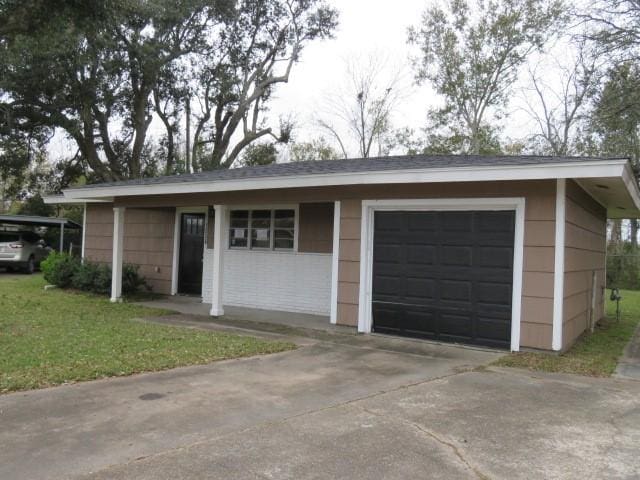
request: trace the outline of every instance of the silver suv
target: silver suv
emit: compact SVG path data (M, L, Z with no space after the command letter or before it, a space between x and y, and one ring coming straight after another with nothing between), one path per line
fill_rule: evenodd
M41 261L48 255L51 250L40 236L33 232L29 231L0 231L0 267L5 267L10 271L15 269L19 269L29 274L33 273L40 264Z

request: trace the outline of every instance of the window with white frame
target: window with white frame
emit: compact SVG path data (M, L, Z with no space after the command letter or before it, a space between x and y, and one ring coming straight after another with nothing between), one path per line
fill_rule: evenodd
M268 250L293 250L295 235L295 209L256 209L254 210L234 210L230 211L229 242L229 248Z

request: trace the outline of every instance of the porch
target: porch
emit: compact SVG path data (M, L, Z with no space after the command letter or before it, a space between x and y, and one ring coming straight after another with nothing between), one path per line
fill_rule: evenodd
M316 330L324 332L355 335L356 331L351 327L332 324L329 316L318 315L234 306L224 306L224 317L218 317L213 320L210 314L211 308L211 303L203 303L199 297L175 295L138 303L143 306L174 311L185 315L205 317L219 323L240 328L255 328L257 324L263 325L266 331L275 331L283 329L303 329Z

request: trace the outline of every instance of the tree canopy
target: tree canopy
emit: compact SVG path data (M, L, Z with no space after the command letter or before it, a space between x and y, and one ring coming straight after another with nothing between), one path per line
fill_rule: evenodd
M491 115L500 115L500 109L507 104L511 87L520 67L532 51L542 48L546 39L563 18L563 6L560 0L479 0L471 2L467 0L447 0L429 7L424 13L421 24L409 29L409 41L420 49L420 56L415 59L416 79L421 82L428 81L445 102L442 107L431 112L433 124L445 130L451 129L451 137L462 137L462 148L458 153L480 153L484 147L482 143L490 126Z
M0 9L0 136L17 139L21 136L48 135L61 130L77 145L76 161L82 164L90 177L99 180L114 180L155 174L158 168L148 140L148 129L156 114L167 128L168 145L172 143L185 100L195 99L202 108L197 121L192 145L200 168L228 168L249 143L273 132L263 124L262 117L274 85L286 82L290 71L307 42L332 35L338 15L321 0L178 0L106 0L99 2L80 2L72 0L1 0ZM174 146L166 157L168 174L176 161Z

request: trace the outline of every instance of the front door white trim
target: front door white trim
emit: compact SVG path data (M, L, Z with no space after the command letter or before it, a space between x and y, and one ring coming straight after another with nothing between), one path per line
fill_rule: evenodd
M520 332L523 272L525 197L507 197L503 198L457 198L382 200L362 200L360 275L358 322L358 331L364 333L372 332L372 278L374 227L374 211L498 211L511 210L515 211L514 255L513 264L512 314L511 329L511 351L519 351L520 345Z
M172 260L171 291L171 295L177 295L178 291L178 276L179 260L180 240L181 218L183 213L205 213L204 238L203 256L207 247L206 243L208 227L208 206L201 206L199 207L176 207L174 222L173 253ZM204 268L203 273L202 284L204 288Z

